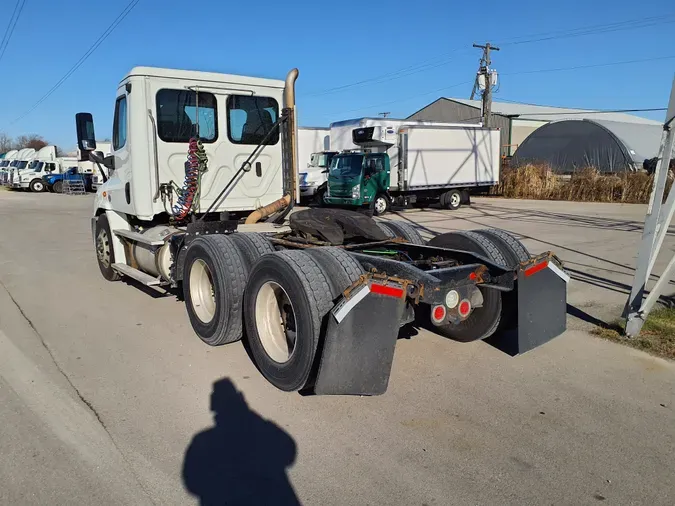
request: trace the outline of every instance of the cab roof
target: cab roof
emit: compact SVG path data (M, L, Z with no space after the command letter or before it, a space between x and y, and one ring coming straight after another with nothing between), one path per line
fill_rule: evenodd
M133 68L122 81L123 82L129 78L138 76L143 77L156 77L166 79L186 80L196 82L226 84L234 84L275 88L283 89L285 86L285 80L279 80L246 76L209 72L160 68L140 66Z

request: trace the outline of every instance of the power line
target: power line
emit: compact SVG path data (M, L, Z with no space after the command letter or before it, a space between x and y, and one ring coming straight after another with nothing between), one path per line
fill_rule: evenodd
M664 16L654 16L633 20L604 24L547 32L512 38L500 43L505 46L510 45L516 45L553 40L620 31L644 28L675 22L675 14L662 15Z
M437 60L458 52L468 52L465 50L458 49L422 62L418 64L405 67L401 69L363 80L307 94L305 98L321 96L342 91L365 84L375 84L398 79L436 68L447 65L452 62L452 59L437 62Z
M580 115L595 114L616 113L645 112L666 111L666 108L639 108L637 109L625 109L603 110L587 110L575 112L532 113L528 112L523 114L525 116L545 116L568 115ZM501 114L505 116L520 116L517 114L513 115L507 114Z
M540 73L551 72L566 71L610 66L649 62L670 59L674 59L675 55L669 55L671 56L666 56L642 59L629 60L614 62L603 63L577 66L546 69L531 70L512 72L505 72L500 75L518 75Z
M524 44L564 38L571 38L602 33L645 28L661 24L675 23L675 13L671 13L660 16L653 16L604 24L593 25L571 29L542 32L505 39L497 44L508 46ZM462 49L455 50L442 54L428 60L371 78L361 80L343 85L314 92L304 95L306 98L336 93L352 88L367 85L380 83L385 81L398 79L443 66L452 63L452 58L438 63L438 60L462 51Z
M53 94L72 74L78 70L81 66L110 35L115 29L127 16L141 0L131 0L124 9L103 33L68 71L60 80L27 111L9 124L12 125L26 117Z
M445 90L463 86L472 82L471 80L470 80L455 84L438 89L407 97L407 98L398 99L386 102L359 108L342 111L337 112L323 115L323 117L333 116L339 114L343 114L377 108L384 106L406 101L410 100L431 94L438 93Z
M20 16L25 5L25 0L17 0L15 7L4 35L3 36L2 42L0 42L0 59L1 61L3 57L8 45Z

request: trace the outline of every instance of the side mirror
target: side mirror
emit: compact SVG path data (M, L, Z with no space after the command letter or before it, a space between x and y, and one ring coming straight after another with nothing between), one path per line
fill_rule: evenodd
M80 157L81 161L85 161L89 159L88 152L94 151L96 148L96 144L93 117L90 113L76 113L76 128L78 145L80 152Z

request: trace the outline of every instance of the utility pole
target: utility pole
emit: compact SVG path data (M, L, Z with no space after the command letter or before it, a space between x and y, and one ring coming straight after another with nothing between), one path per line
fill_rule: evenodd
M483 54L480 61L479 68L471 95L473 101L477 90L482 90L482 111L483 125L489 128L492 102L492 88L496 85L497 77L497 72L490 68L491 62L490 51L500 51L500 48L493 46L488 42L484 45L473 44L473 48L478 48L483 50Z

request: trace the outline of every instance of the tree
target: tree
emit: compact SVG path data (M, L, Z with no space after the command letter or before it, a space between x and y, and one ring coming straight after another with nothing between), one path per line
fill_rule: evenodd
M13 146L13 142L11 138L7 134L1 133L0 134L0 153L6 153L6 152L11 150Z
M48 141L47 143L42 136L35 134L30 134L28 135L24 135L17 137L14 143L15 149L32 148L37 151L42 148L48 145Z

